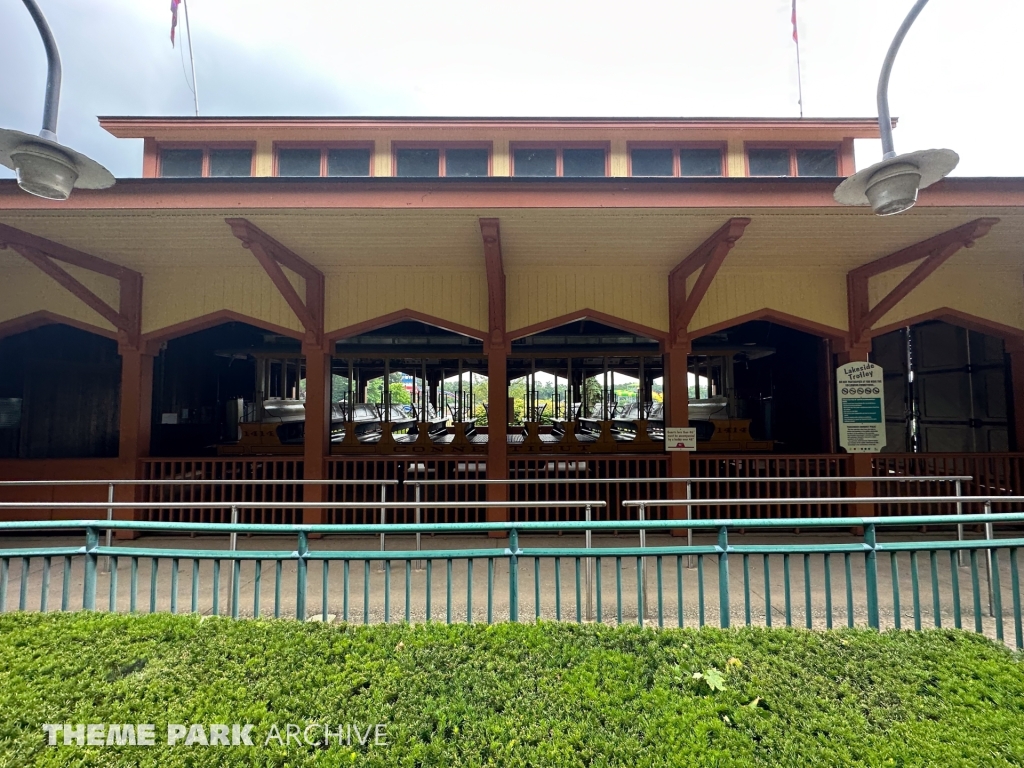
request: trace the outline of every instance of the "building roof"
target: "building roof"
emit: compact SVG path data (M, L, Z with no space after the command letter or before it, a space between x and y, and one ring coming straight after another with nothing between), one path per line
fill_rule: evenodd
M364 132L376 133L393 131L400 135L422 132L425 137L436 138L437 131L450 131L479 138L490 138L505 134L528 135L535 131L560 136L576 132L590 140L602 135L625 135L629 138L661 137L674 138L679 134L703 140L731 135L764 139L783 134L787 139L836 141L852 138L879 138L877 120L873 118L733 118L717 117L695 118L650 117L427 117L371 116L304 117L296 116L151 117L110 116L99 118L100 125L117 138L156 138L160 140L216 139L235 140L270 134L277 138L320 137L332 131L344 136Z

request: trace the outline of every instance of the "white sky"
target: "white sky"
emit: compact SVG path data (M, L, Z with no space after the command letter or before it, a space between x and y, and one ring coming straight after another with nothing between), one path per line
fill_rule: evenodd
M312 0L189 0L202 115L797 116L796 68L790 21L790 0L636 0L632 2L524 0L508 3L450 0L443 2L316 2ZM896 151L948 146L961 154L960 175L1024 175L1024 156L1017 150L1024 107L1020 95L1024 63L1024 3L1013 0L933 0L915 24L896 62L890 93L892 113L900 117ZM169 0L39 0L59 42L65 70L59 129L61 140L103 162L118 176L136 176L141 172L141 142L115 140L97 127L96 115L189 115L193 109L179 48L171 49ZM874 91L883 54L912 0L798 0L805 116L875 116ZM0 11L0 126L35 132L40 126L46 60L35 28L19 0L3 0ZM859 142L859 166L879 160L877 142Z

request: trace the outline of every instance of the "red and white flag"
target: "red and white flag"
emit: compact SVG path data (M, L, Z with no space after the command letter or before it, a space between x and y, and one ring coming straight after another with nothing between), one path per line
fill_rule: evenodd
M792 13L791 18L793 30L792 34L794 43L799 43L798 36L797 13L796 0L792 0ZM173 32L172 35L173 38Z
M171 4L170 8L172 15L170 37L173 48L175 41L175 32L177 24L178 8L181 0L171 0ZM794 8L795 6L795 0L794 1Z

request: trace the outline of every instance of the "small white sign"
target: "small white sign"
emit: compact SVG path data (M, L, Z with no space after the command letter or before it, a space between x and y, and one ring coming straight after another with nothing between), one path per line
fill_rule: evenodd
M178 414L175 412L170 413L161 413L161 424L167 425L168 424L178 424L179 422Z
M695 427L665 427L665 447L667 451L695 451L697 448L697 431Z
M858 361L841 366L836 370L837 406L839 425L839 444L850 453L878 453L886 444L883 368L870 362Z

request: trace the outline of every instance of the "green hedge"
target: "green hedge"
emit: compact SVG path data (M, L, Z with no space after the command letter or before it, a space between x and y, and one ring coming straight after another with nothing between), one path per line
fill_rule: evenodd
M763 630L648 630L563 624L345 627L291 622L86 614L12 614L0 616L0 766L71 766L394 765L413 766L811 766L949 766L1024 765L1024 665L1021 658L979 636L954 631L902 632ZM42 723L155 723L158 746L47 746ZM388 745L302 745L265 742L272 725L313 723L385 724ZM254 747L167 746L167 723L252 723Z

